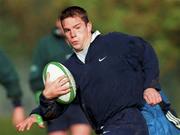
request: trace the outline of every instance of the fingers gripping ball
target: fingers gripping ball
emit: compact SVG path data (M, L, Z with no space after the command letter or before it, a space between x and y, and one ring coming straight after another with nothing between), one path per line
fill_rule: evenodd
M57 79L57 78L61 76L66 75L70 81L69 82L70 87L71 85L70 92L64 95L58 97L57 101L62 104L68 104L73 101L76 96L76 86L75 81L71 73L70 72L65 66L58 62L51 62L49 63L45 66L45 67L43 71L43 80L44 84L47 76L47 73L51 74L50 75L49 81L53 81Z

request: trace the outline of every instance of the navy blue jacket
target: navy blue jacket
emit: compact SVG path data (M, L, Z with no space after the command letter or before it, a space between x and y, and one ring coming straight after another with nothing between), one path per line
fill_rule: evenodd
M159 70L157 58L153 49L149 44L142 39L138 37L131 36L120 33L110 33L106 35L100 35L92 42L90 46L85 60L85 64L80 61L75 54L70 57L64 64L72 73L75 79L77 85L78 91L78 97L80 100L82 108L92 124L94 128L98 128L109 120L117 113L122 111L123 109L141 106L144 102L143 97L143 90L149 87L159 89L158 77L159 75ZM43 116L44 120L49 119L56 117L61 114L66 106L60 105L54 100L47 100L42 94L40 100L41 104L39 108L35 109L32 113L38 113Z

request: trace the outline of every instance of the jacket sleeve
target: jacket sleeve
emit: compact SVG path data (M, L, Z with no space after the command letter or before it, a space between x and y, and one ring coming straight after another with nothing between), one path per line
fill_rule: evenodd
M0 51L0 80L1 83L4 87L6 91L7 96L12 102L13 106L21 106L21 100L22 94L22 90L20 86L19 79L18 75L13 65L6 55L2 52Z
M70 105L58 104L60 103L56 102L55 98L54 100L49 100L44 97L42 93L40 96L40 105L31 112L31 114L37 114L41 115L41 116L43 119L45 121L54 119L61 115L67 108Z
M158 59L154 50L150 44L145 41L141 38L138 38L136 39L138 44L142 46L141 47L142 51L138 52L142 54L139 54L140 58L139 57L141 65L144 75L144 90L148 88L155 88L156 90L160 90L159 77L159 66Z

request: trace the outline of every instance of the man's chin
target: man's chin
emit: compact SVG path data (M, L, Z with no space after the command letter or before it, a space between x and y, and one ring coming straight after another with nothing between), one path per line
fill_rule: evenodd
M79 52L83 50L82 48L74 47L72 48L77 52Z

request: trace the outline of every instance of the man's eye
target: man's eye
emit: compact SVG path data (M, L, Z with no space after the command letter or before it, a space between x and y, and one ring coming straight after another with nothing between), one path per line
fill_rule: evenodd
M80 29L80 26L79 26L77 27L76 28L76 29Z
M64 31L65 33L69 32L69 30L65 29Z

